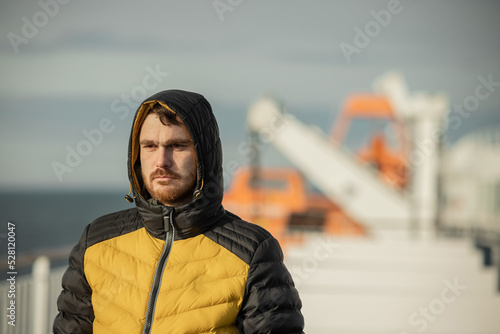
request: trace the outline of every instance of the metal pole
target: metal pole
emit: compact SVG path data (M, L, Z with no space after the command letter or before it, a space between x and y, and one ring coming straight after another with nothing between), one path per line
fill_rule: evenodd
M49 286L50 262L46 256L40 256L34 261L32 272L33 292L31 296L31 300L32 312L31 311L32 318L31 325L33 334L47 334L48 324L47 325L48 308Z

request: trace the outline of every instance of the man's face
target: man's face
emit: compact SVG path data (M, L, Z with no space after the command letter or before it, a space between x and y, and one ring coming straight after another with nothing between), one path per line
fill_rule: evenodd
M184 124L178 125L163 125L156 114L149 114L146 118L139 133L140 153L140 158L142 169L142 174L146 188L153 198L157 199L161 203L168 206L178 206L190 201L196 184L197 177L196 160L196 156L193 143L189 134Z

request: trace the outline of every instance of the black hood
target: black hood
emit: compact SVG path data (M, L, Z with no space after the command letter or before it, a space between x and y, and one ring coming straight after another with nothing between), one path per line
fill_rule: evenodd
M173 209L174 224L177 240L192 237L204 232L219 220L225 214L222 204L223 191L222 150L217 123L209 103L201 94L179 90L166 90L155 94L147 99L140 105L135 114L129 141L128 162L128 174L132 193L139 211L144 219L144 223L149 232L156 237L161 238L165 236L163 217L167 216ZM153 200L149 200L150 196L144 186L140 170L139 147L138 141L140 129L145 118L148 113L157 102L178 115L186 127L194 143L197 161L197 183L191 202L174 208L163 205Z

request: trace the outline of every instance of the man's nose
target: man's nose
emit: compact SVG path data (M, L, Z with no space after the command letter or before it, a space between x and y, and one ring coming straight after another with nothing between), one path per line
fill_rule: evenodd
M156 167L165 167L170 168L172 165L172 152L164 147L160 147L157 151Z

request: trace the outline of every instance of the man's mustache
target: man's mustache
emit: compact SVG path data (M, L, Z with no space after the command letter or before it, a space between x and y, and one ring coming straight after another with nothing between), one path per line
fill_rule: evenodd
M150 177L150 179L151 181L160 176L164 176L175 179L179 179L180 177L180 175L169 170L162 169L158 169L152 173Z

